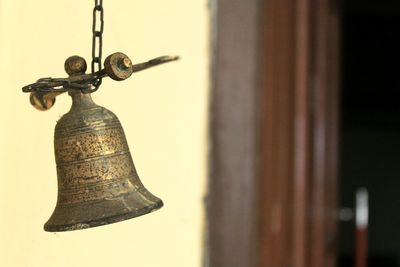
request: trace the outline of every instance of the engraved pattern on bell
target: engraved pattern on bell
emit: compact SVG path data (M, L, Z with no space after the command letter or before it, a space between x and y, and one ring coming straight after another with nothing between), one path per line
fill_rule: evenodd
M92 100L90 94L83 94L79 92L71 93L73 104L71 110L58 121L55 131L55 153L57 166L58 186L58 197L56 207L52 215L44 227L46 231L65 231L83 229L113 223L143 215L161 208L163 204L161 200L150 193L143 185L138 176L131 156L123 129L117 117L110 111L95 104Z

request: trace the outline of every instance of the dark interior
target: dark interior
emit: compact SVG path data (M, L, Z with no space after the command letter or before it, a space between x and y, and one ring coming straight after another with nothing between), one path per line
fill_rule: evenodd
M355 193L357 188L364 187L368 189L370 197L369 218L369 255L368 259L369 267L400 267L400 110L400 0L343 0L342 43L341 128L340 149L340 207L355 208ZM353 218L352 220L340 223L339 262L340 267L354 266L355 234L355 223Z

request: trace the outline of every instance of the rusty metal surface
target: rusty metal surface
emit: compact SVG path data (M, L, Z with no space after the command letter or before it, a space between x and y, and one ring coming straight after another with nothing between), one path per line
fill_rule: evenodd
M129 58L129 57L124 54L120 52L117 52L107 57L104 64L104 70L107 75L112 79L117 81L121 81L126 79L130 77L132 75L133 71L132 61Z
M30 102L37 109L43 111L50 109L55 103L57 96L67 91L73 99L72 109L60 119L56 125L54 142L57 167L58 185L58 198L54 212L43 228L47 231L54 232L83 229L113 223L143 215L163 207L163 202L147 190L140 181L133 162L122 127L117 117L110 111L95 104L92 100L90 94L98 90L104 77L109 77L115 80L120 81L127 79L135 72L179 59L179 57L164 56L156 58L146 62L134 65L127 55L119 52L110 55L104 62L104 68L101 68L104 24L103 0L95 0L92 31L93 35L91 73L86 75L87 64L84 58L77 56L73 56L67 59L64 66L69 78L43 78L32 84L23 87L22 91L30 94Z
M102 68L101 63L102 63L103 45L104 21L104 15L103 0L95 0L95 5L93 11L92 35L92 53L91 72L93 75L96 71L96 69L101 72ZM97 91L100 86L101 86L102 82L102 77L99 77L93 81L93 91Z
M104 63L104 69L103 69L92 74L85 74L84 71L77 74L71 75L73 71L72 69L82 67L86 70L86 63L82 57L77 56L73 56L68 59L65 64L65 68L70 77L66 78L41 78L35 83L27 85L22 88L23 92L28 93L40 92L45 94L48 93L56 93L60 94L72 90L82 91L84 93L94 93L97 89L95 84L100 78L109 77L117 81L121 81L130 77L133 73L145 70L152 67L178 60L179 56L163 56L155 58L146 62L135 64L133 65L128 56L120 52L117 52L107 57Z
M117 117L110 111L95 104L92 100L90 94L84 94L80 92L72 92L73 104L71 110L60 119L56 125L54 142L57 167L58 183L58 195L57 204L53 214L44 227L46 231L65 231L83 229L112 223L143 215L158 209L163 205L162 201L153 195L143 186L136 172L122 127Z
M43 228L47 231L54 232L75 230L88 228L113 223L143 215L161 208L163 204L161 200L152 194L144 187L139 178L134 165L123 129L117 117L110 111L92 102L91 94L85 94L79 90L70 90L69 94L73 100L71 110L58 121L55 130L54 146L57 166L58 186L58 195L57 202L54 212ZM78 79L86 72L86 63L84 59L76 55L66 60L65 68L71 79ZM39 91L31 93L31 96L42 96L45 101L55 100L55 93L44 93ZM42 102L37 102L42 105L50 104L55 102Z
M56 232L83 229L114 223L146 214L163 207L163 202L147 190L140 181L131 156L123 129L117 117L110 111L97 105L92 101L90 91L85 93L85 88L91 88L98 77L109 76L115 80L123 80L128 78L135 72L178 59L178 57L161 57L141 64L133 65L130 59L123 53L114 53L105 60L105 68L94 74L85 74L87 67L85 59L78 56L73 56L67 59L64 66L70 78L60 79L45 78L34 84L23 88L23 92L31 92L30 99L32 105L40 110L48 110L54 105L56 96L67 91L73 100L72 109L60 119L56 125L54 142L57 167L58 185L58 195L56 207L52 215L43 228L47 231Z

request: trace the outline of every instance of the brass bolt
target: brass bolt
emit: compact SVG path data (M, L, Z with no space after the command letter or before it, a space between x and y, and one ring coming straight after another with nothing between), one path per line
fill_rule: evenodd
M125 57L122 61L122 66L126 69L130 68L132 65L132 61L127 57Z
M104 64L105 73L111 78L114 80L120 81L124 80L128 78L132 75L133 71L133 67L132 62L129 58L129 57L122 53L118 52L107 57Z

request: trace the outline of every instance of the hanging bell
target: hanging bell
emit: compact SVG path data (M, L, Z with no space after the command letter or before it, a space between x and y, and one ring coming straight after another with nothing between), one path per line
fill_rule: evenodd
M84 94L80 92L71 93L73 101L71 110L60 119L56 125L54 142L57 167L58 185L58 197L56 207L52 215L44 227L46 231L64 231L88 228L112 223L143 215L158 209L163 205L162 201L150 193L142 184L137 174L126 140L123 129L117 117L110 111L93 103L90 94Z
M95 104L92 99L90 94L98 90L104 77L109 77L116 81L122 81L130 77L133 73L155 66L177 60L176 56L162 56L143 63L133 65L131 60L125 54L118 52L107 57L102 68L102 54L104 23L104 14L103 1L96 1L93 11L92 40L92 70L91 74L86 74L87 65L85 60L78 56L71 56L65 63L65 69L69 76L68 78L43 78L32 84L22 87L23 92L30 93L30 102L36 108L43 111L51 108L55 103L57 95L67 92L72 98L72 108L56 124L54 144L58 179L58 194L57 203L54 211L44 227L46 231L54 232L84 229L122 221L149 213L162 207L163 203L160 199L153 195L144 187L139 178L134 165L123 129L117 117L109 110Z
M84 59L74 55L66 61L65 68L70 77L66 79L42 79L37 83L24 87L24 92L31 92L31 103L40 110L46 110L54 104L56 95L62 92L67 91L72 98L72 107L56 124L54 142L58 181L58 195L57 202L54 212L43 228L47 231L54 232L76 230L99 226L122 221L149 213L163 207L163 202L148 191L140 181L131 156L123 129L118 119L111 111L94 103L89 92L85 93L81 90L68 90L73 84L80 85L86 85L93 81L92 75L86 74L86 63ZM121 53L115 53L107 58L105 62L105 68L94 76L108 76L115 80L123 80L127 78L134 72L177 59L176 57L161 57L145 63L133 65L128 57ZM57 89L59 81L65 90Z
M150 193L143 185L138 176L131 156L123 129L117 117L110 111L94 103L90 94L85 94L78 90L69 91L73 101L71 110L60 119L56 125L54 141L58 181L58 197L56 207L52 215L44 227L45 230L54 232L81 229L103 225L121 221L149 213L162 207L162 201ZM85 64L84 58L72 57L65 64L67 72L72 76L82 74Z

